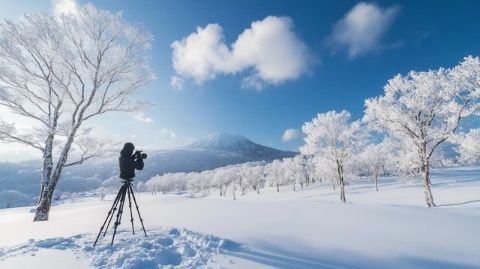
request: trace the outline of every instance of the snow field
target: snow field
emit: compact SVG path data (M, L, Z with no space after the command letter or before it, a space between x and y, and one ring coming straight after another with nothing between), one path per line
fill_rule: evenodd
M316 183L294 193L292 186L281 187L278 194L275 188L262 189L260 194L250 191L233 199L230 192L223 198L213 189L208 196L193 198L185 194L152 195L148 193L139 193L137 198L149 237L145 238L141 233L132 235L129 221L125 219L119 227L119 234L114 247L110 249L111 229L94 250L91 246L114 198L111 194L101 203L98 196L52 207L51 218L47 223L33 223L29 207L0 210L0 268L30 268L41 262L50 269L62 268L73 263L75 268L145 268L278 268L300 269L321 268L369 268L418 269L422 268L467 269L480 268L480 196L480 168L466 168L442 169L432 171L433 192L438 208L425 208L422 183L416 180L403 181L397 178L380 178L378 193L371 179L363 179L351 182L346 188L347 204L340 204L338 190L334 191L330 183ZM197 256L189 257L187 246L195 251ZM181 232L178 236L170 235L171 230ZM197 261L199 265L187 266Z

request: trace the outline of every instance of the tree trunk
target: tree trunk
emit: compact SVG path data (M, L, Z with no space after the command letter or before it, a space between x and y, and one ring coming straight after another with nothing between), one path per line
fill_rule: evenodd
M227 196L226 195L228 189L228 185L225 185L223 188L223 196Z
M50 210L53 193L60 178L63 168L67 161L69 151L73 142L78 127L73 130L68 139L62 151L59 159L56 165L55 170L48 183L40 198L40 202L37 207L36 213L34 217L34 221L47 221L49 216L49 212Z
M422 170L425 199L428 208L436 206L434 202L433 195L432 195L430 178L429 165L429 161L426 159L423 163L421 170Z
M60 116L60 109L62 106L63 101L59 101L52 114L51 107L50 105L52 104L51 98L52 90L50 82L49 84L49 119L52 119L47 138L45 141L45 147L43 151L43 164L41 184L41 189L39 195L39 199L37 203L39 205L46 187L49 185L51 175L53 168L53 157L52 155L54 144L55 135L58 123L58 120ZM75 128L75 132L79 128Z
M345 190L345 185L343 175L343 168L341 164L337 161L337 169L339 182L340 188L340 199L342 203L346 203Z
M50 133L47 138L46 142L45 143L45 148L43 154L43 165L41 182L41 186L39 194L39 198L37 202L37 205L39 205L43 194L47 185L48 185L50 180L51 174L53 167L53 159L52 155L53 145L54 136L53 133Z
M377 169L374 174L374 177L376 190L378 193L378 177L379 173Z
M346 203L345 189L345 185L344 184L343 179L341 179L340 186L340 198L342 203Z
M276 183L277 193L279 193L279 185L277 184Z
M55 190L51 187L51 183L47 185L42 194L40 200L39 204L38 204L34 218L34 221L47 221L49 216L49 213L51 205L51 201L53 196L53 191Z

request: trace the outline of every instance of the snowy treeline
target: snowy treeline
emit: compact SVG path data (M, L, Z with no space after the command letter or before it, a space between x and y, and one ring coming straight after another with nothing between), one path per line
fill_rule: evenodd
M261 162L252 162L227 166L201 172L179 173L168 173L153 177L145 183L139 182L136 187L144 191L148 191L154 194L158 193L187 192L191 196L202 196L215 193L220 196L228 196L234 199L248 192L260 193L265 188L271 188L280 193L280 187L289 186L290 190L297 191L313 183L323 183L332 185L332 189L337 189L342 184L337 179L337 171L328 161L318 155L309 157L300 154L294 157L275 160L271 163ZM372 144L365 146L363 151L359 152L353 157L354 161L345 164L343 169L344 183L367 176L371 176L375 183L380 175L394 175L404 177L410 176L416 172L405 169L407 163L400 161L400 152L390 143L385 141L379 144Z
M463 119L468 118L475 120L479 112L480 84L480 58L470 56L453 68L421 72L413 71L404 76L398 75L386 83L383 95L365 100L364 118L352 121L349 111L319 113L316 117L303 125L304 143L298 156L268 163L252 163L225 167L199 173L177 173L154 177L145 184L146 188L153 192L189 191L193 194L217 189L221 196L231 193L233 199L249 190L257 191L266 186L274 187L279 191L279 186L290 185L294 191L314 182L329 181L334 189L338 187L341 201L347 202L345 187L348 181L363 176L372 176L377 192L379 175L420 176L424 187L426 205L430 207L435 205L431 188L430 167L437 165L451 165L454 161L442 155L441 146L447 143L457 144L455 149L460 155L459 162L475 162L480 160L480 129L472 129L466 133L461 132Z

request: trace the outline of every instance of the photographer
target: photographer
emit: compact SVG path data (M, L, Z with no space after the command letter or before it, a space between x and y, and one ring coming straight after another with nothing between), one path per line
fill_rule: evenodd
M147 154L137 151L133 153L135 148L133 144L128 142L124 146L120 153L119 161L120 171L120 178L123 179L121 187L115 199L111 208L108 212L107 217L102 225L94 243L93 246L96 245L101 234L104 230L104 237L114 216L115 212L118 208L115 221L113 223L113 228L114 230L111 245L113 245L117 228L120 225L123 212L123 208L125 203L125 198L128 197L130 215L130 219L132 226L132 232L135 234L132 209L132 200L134 204L145 236L147 235L132 186L132 182L135 175L135 169L140 170L144 169L144 164L143 159L147 159Z
M135 148L131 142L126 143L121 151L119 159L120 173L120 178L126 180L132 180L135 176L135 169L140 170L144 169L144 164L143 159L146 158L146 154L145 154L140 151L136 151L135 154L133 153Z

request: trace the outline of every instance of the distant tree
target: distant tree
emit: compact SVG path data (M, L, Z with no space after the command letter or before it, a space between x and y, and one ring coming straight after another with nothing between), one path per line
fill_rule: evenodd
M260 188L263 186L265 178L264 172L265 166L263 165L256 165L254 166L245 166L242 172L242 175L245 179L247 185L253 187L251 188L259 194L260 192Z
M105 198L107 193L108 193L108 188L102 186L102 187L97 188L96 192L97 192L100 197L100 201L104 201Z
M336 188L336 184L337 172L335 168L331 164L330 160L320 156L314 156L312 157L313 169L312 167L313 172L312 172L315 177L321 182L323 182L330 181L332 185L333 190L337 189Z
M336 172L337 181L340 188L340 200L344 203L346 202L345 191L345 169L351 159L363 144L365 139L361 125L359 121L350 122L350 113L346 111L339 112L331 111L330 112L319 114L311 121L304 124L302 128L305 135L305 144L300 148L301 154L318 156L327 160L328 165L335 168Z
M72 165L80 164L104 151L105 142L93 141L93 137L80 138L88 135L89 129L83 128L85 122L99 115L114 111L132 112L142 108L143 104L136 102L133 95L154 78L148 66L148 52L152 38L150 34L141 27L127 23L120 15L97 9L91 4L79 6L76 12L54 16L47 14L32 14L16 21L5 21L0 24L0 105L6 108L15 115L26 118L35 123L32 129L23 130L5 119L0 120L0 140L7 142L17 142L37 149L43 154L43 161L40 198L34 221L44 221L48 220L53 193L61 176L63 169ZM75 149L79 150L78 159L69 161L69 155ZM58 151L58 158L53 157Z
M383 141L381 143L375 144L373 143L366 146L363 149L358 155L358 162L367 173L373 177L375 184L375 188L378 192L378 177L385 172L387 167L391 161L391 154L393 150L389 142Z
M285 175L288 182L293 185L293 190L296 191L296 185L300 185L301 189L303 190L305 184L306 184L308 176L305 156L301 155L297 155L291 158L287 158L283 159L283 170Z
M480 160L480 129L471 129L468 133L464 133L460 134L454 138L454 142L458 145L455 148L456 152L460 154L460 161L469 164L474 163L478 163Z
M426 204L429 208L435 205L431 189L430 172L430 160L436 149L457 131L462 120L478 110L478 99L480 95L480 58L466 57L463 62L451 69L441 69L424 72L411 72L406 76L399 75L388 81L384 91L384 95L366 100L365 120L375 128L386 132L400 140L404 140L403 145L412 146L408 150L415 153L420 164L420 170L422 174Z
M277 192L280 192L280 186L283 185L283 178L284 174L282 172L282 161L280 160L275 160L268 164L267 164L265 169L266 175L266 180L270 186L274 186Z

